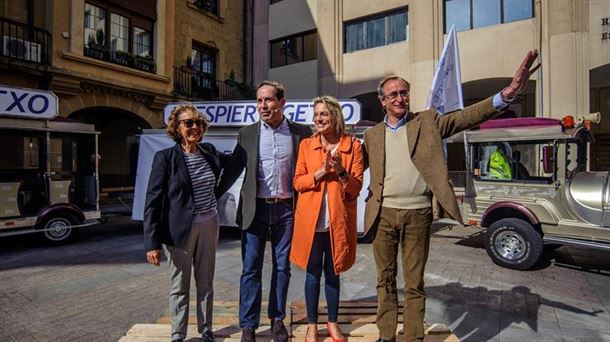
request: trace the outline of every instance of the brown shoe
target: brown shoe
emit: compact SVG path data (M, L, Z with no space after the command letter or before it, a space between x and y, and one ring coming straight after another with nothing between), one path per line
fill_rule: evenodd
M256 340L255 333L255 329L245 328L243 330L242 328L241 341L242 342L255 342Z
M282 320L277 319L273 319L271 322L272 331L273 337L273 341L276 342L287 342L288 340L288 334L285 326L284 325Z

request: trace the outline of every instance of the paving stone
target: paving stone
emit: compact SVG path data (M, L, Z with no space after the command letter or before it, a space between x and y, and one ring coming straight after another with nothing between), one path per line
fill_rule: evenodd
M38 246L24 238L0 239L0 341L118 341L134 323L154 323L167 309L167 295L169 284L167 262L157 268L145 263L140 226L127 222L84 231L79 241L61 246ZM546 341L610 341L610 272L608 268L609 253L577 252L575 259L586 261L586 270L562 260L536 270L524 272L505 269L493 264L480 244L480 234L473 227L457 227L452 230L440 227L434 229L425 279L428 299L426 321L446 324L464 341L513 341L517 340ZM215 300L237 300L241 263L239 233L222 233L218 250L215 284ZM342 300L376 299L375 270L371 244L360 244L357 253L357 261L353 268L342 275ZM293 265L289 300L300 300L304 298L303 288L305 272ZM268 248L265 258L263 298L268 297L271 255ZM399 266L398 285L402 294L402 270ZM194 285L191 289L191 299L195 298ZM560 249L561 254L571 252Z

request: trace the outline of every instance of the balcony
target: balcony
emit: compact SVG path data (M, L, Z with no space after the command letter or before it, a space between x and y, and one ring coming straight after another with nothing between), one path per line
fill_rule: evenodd
M129 53L130 52L115 50L111 50L103 46L96 44L90 44L84 48L84 55L90 57L101 60L152 73L156 73L156 62L150 57L143 57Z
M51 57L52 35L46 30L26 25L6 18L0 17L0 37L2 45L1 56L11 61L15 60L38 65L47 66L51 64L50 55Z
M239 100L253 100L255 97L255 90L250 86L230 80L220 81L204 73L188 67L181 67L173 66L174 84L174 88L173 93L175 96L184 97L190 100L216 101Z

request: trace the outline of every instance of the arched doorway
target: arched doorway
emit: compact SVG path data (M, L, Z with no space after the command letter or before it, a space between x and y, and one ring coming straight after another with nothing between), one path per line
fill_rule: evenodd
M380 122L383 120L384 114L379 100L376 92L370 92L362 94L352 97L359 101L361 105L361 120L364 120L376 122Z
M595 142L591 145L590 164L590 170L605 171L610 170L610 64L607 64L590 70L590 112L601 112L601 120L600 124L592 126Z
M142 130L151 128L149 123L134 113L119 108L107 107L89 107L74 112L68 116L76 120L94 125L96 130L100 132L99 141L99 153L101 157L99 167L101 191L123 188L132 188L135 183L137 156L137 136Z

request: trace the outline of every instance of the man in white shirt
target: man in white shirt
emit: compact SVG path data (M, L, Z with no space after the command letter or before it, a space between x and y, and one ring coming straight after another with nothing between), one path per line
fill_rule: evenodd
M257 87L257 107L260 117L260 121L241 129L238 134L238 141L229 164L218 188L222 189L230 187L245 168L246 172L241 190L237 214L237 224L242 230L242 255L243 267L240 283L240 305L239 314L242 331L241 341L255 341L255 330L259 327L262 295L262 271L266 241L270 237L273 256L273 266L269 297L268 313L275 342L286 342L289 337L282 320L286 317L286 304L290 275L290 265L289 258L292 235L295 197L292 184L299 144L301 140L311 135L311 129L304 125L294 123L282 114L285 101L283 85L270 81L263 81Z

